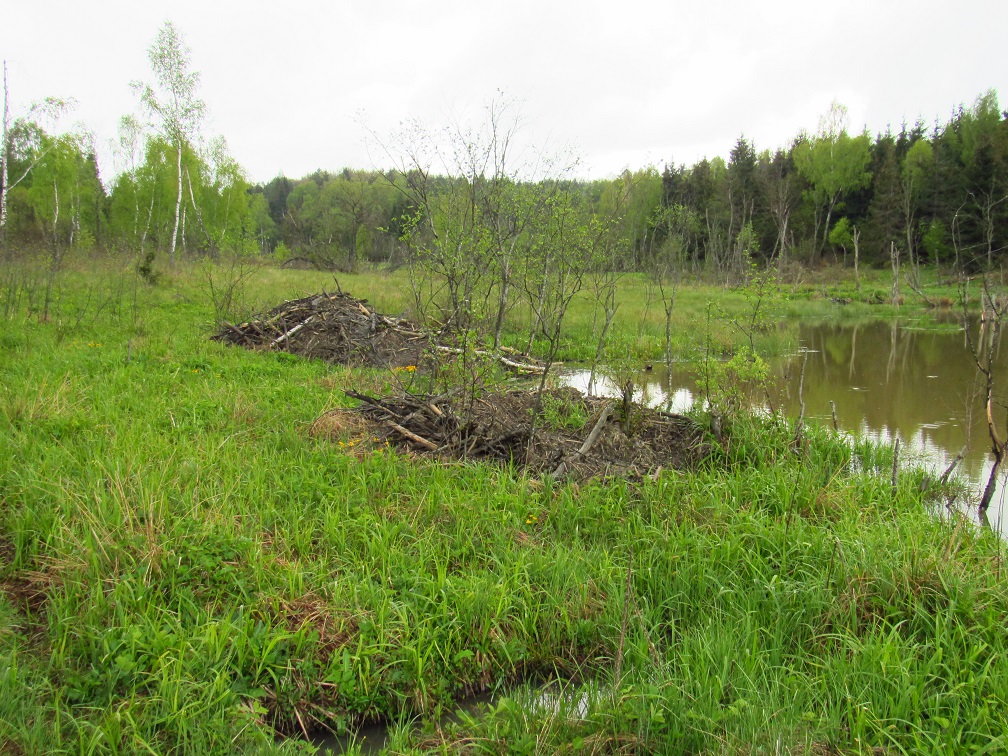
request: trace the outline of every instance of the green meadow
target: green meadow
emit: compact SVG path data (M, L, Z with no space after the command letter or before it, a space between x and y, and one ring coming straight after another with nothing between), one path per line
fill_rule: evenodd
M3 265L0 289L0 754L151 754L308 753L327 730L345 734L370 721L390 723L389 753L1002 753L1008 750L1008 593L1003 542L960 518L933 514L946 491L926 484L924 470L904 470L893 488L891 450L849 441L813 426L796 443L794 418L732 416L710 458L695 471L671 471L641 482L533 480L514 468L464 462L447 464L399 453L349 429L316 424L326 410L352 405L343 389L385 394L401 386L394 372L332 366L289 355L224 347L210 340L218 317L234 318L337 285L390 314L409 313L410 301L404 274L333 275L272 269L181 263L152 286L137 276L132 260L74 260L53 280L30 260ZM859 290L832 277L734 290L681 284L673 320L677 357L693 359L712 343L722 356L753 339L760 354L793 349L796 318L929 317L920 302L888 305L885 275L868 270ZM664 316L642 277L627 276L607 355L637 363L663 359ZM592 300L576 299L558 359L587 360L595 354ZM513 311L505 342L523 349L527 338L526 314ZM491 704L445 720L462 700L490 691ZM543 685L565 692L555 706L542 704ZM953 298L932 276L928 293Z

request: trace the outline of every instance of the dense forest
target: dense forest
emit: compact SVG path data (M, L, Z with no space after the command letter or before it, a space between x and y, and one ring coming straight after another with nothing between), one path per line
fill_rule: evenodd
M198 98L199 75L189 69L188 52L176 29L167 23L150 49L152 83L134 82L139 114L122 117L113 166L99 168L94 134L54 128L70 103L49 99L16 116L8 114L6 68L0 218L3 241L9 248L105 248L129 250L151 264L156 255L273 255L279 262L350 271L363 263L403 264L452 230L463 229L469 257L493 259L493 244L536 250L532 230L545 207L555 208L561 194L585 227L604 230L607 239L596 263L622 271L668 268L730 282L757 265L815 265L827 263L905 266L911 276L921 263L987 267L1000 265L1008 248L1008 121L992 90L930 127L921 122L877 135L851 132L844 107L835 103L814 133L799 133L788 146L766 151L741 135L729 155L684 165L674 163L626 171L618 177L585 182L567 167L532 176L514 163L505 150L518 131L505 102L489 106L486 128L389 136L386 149L391 169L318 171L298 179L278 176L264 185L251 184L221 138L209 138L201 131L207 105ZM448 133L448 150L433 145Z

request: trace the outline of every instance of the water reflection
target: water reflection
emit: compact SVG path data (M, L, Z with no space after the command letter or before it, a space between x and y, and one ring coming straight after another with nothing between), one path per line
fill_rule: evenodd
M977 493L985 484L991 468L990 445L982 403L983 383L970 353L964 330L952 328L944 331L923 330L896 323L876 322L857 325L804 325L799 327L800 352L770 362L775 385L769 396L774 408L793 418L800 413L798 390L800 373L805 363L804 396L806 417L831 426L831 400L835 405L838 428L852 435L891 445L898 436L904 450L940 474L964 446L967 452L957 471ZM638 374L635 399L649 406L683 412L705 396L695 369L685 364ZM991 527L1008 534L1003 478L988 513ZM1008 355L998 340L995 365L996 397L1004 398ZM597 394L619 396L617 383L604 375L596 384ZM587 371L571 371L562 380L585 391L588 379Z

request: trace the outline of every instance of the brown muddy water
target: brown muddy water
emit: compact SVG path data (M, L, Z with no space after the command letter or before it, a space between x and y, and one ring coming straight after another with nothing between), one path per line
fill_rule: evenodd
M828 427L833 423L830 401L835 404L838 429L852 436L890 445L899 437L903 463L920 463L940 474L965 446L966 454L956 471L977 499L989 477L992 461L982 398L983 381L970 353L964 330L953 322L922 328L896 322L874 322L854 325L815 324L799 326L799 351L768 362L776 390L770 391L777 410L793 420L800 414L799 383L804 362L803 392L806 419ZM704 383L695 366L675 363L669 370L663 365L635 374L636 400L647 405L681 413L705 401ZM995 419L1003 436L1008 413L1004 407L1008 386L1008 349L997 334L995 368ZM1005 479L1002 475L985 522L977 514L975 504L963 508L976 523L988 525L1008 538L1008 514ZM563 375L559 382L588 391L589 371L572 369ZM618 396L617 381L605 373L596 379L595 394ZM974 323L971 333L976 336L979 327Z

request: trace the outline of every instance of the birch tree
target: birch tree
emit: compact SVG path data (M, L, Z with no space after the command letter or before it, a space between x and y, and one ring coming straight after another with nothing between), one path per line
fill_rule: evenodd
M929 179L931 168L934 162L933 150L929 142L921 138L912 145L905 157L901 175L901 204L907 251L912 273L914 286L920 287L920 255L917 248L918 222L917 214L919 209L924 188Z
M811 139L803 139L796 144L792 154L797 171L813 186L810 193L815 207L815 234L814 248L816 261L826 245L833 215L838 208L844 194L868 186L872 177L869 169L871 140L867 133L852 138L846 131L847 111L843 105L835 102L820 124L819 134Z
M206 111L206 104L198 97L199 73L191 70L190 50L179 31L170 21L166 21L147 51L155 83L133 82L131 86L138 95L142 106L155 121L160 132L174 149L176 161L176 194L170 248L170 262L174 265L182 212L183 190L183 151L186 145L191 145L197 137Z
M73 108L75 104L74 100L51 97L32 104L24 115L12 120L7 66L4 60L3 65L3 109L0 139L0 241L3 237L7 222L9 192L27 178L53 147L55 142L47 139L39 121L55 123L64 113Z

